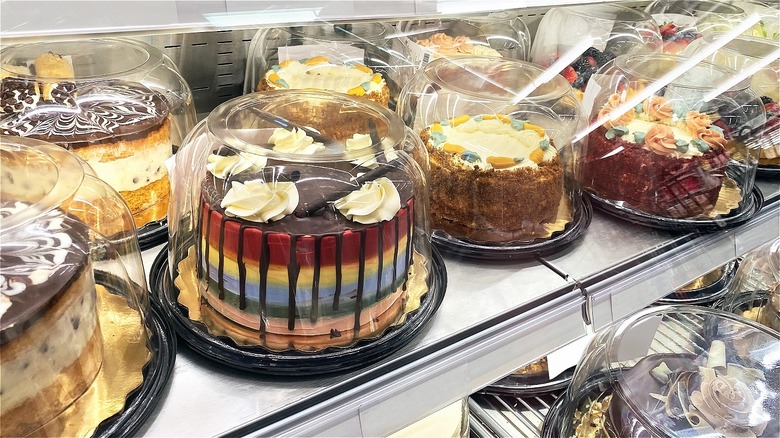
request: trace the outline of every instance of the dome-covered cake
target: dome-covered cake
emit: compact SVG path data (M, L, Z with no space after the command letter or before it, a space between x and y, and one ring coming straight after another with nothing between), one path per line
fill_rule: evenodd
M23 44L4 48L2 52L0 133L38 139L54 143L69 149L89 163L98 176L119 192L128 204L139 226L164 218L170 189L165 163L194 122L194 110L189 89L175 70L158 50L139 42L123 40L100 39L74 42ZM165 80L150 80L157 75L166 76Z
M663 43L663 52L674 55L681 54L688 45L705 35L717 32L727 32L746 19L747 15L744 10L735 5L717 1L707 0L702 1L680 0L656 0L646 6L645 11L652 16L659 25Z
M349 346L361 339L377 337L403 316L414 276L425 279L428 245L424 240L427 201L422 170L409 153L422 154L419 143L406 139L403 125L392 113L374 104L334 93L289 91L253 95L219 107L201 128L211 143L205 148L192 147L187 154L197 154L198 165L182 184L181 200L193 199L192 209L194 246L172 256L195 257L201 296L215 312L212 322L227 333L273 350L319 350L331 346Z

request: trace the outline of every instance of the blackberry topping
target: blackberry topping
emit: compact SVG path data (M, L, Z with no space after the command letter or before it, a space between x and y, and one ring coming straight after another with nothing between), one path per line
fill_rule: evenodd
M598 66L600 67L615 58L615 55L611 53L607 52L603 52L594 57L596 60Z
M572 65L576 72L581 74L582 73L586 71L590 66L590 64L586 56L582 56L575 60L575 61Z
M769 104L773 102L773 99L768 96L761 96L761 101L763 105Z
M596 58L596 56L600 54L601 52L597 49L593 47L588 47L590 48L586 49L582 56L582 57L586 58L589 56Z

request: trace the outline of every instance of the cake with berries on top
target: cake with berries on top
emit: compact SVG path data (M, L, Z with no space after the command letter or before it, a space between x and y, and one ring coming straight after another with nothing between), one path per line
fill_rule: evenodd
M713 122L716 116L692 110L682 110L660 95L652 95L640 104L616 118L610 115L624 102L625 97L615 92L598 112L595 120L604 123L589 135L587 148L582 164L582 182L585 189L603 199L624 204L643 212L670 218L691 218L705 215L713 209L720 193L729 159L727 147L731 141L724 137L724 131Z
M601 51L591 46L571 64L564 69L560 74L565 78L574 89L580 92L584 92L587 84L592 75L600 68L611 60L615 58L615 55L606 51Z
M679 26L672 22L667 22L660 27L660 31L663 43L663 52L670 54L680 54L691 42L703 36L693 27L685 27Z
M485 114L481 115L464 115L432 124L420 133L429 153L431 193L431 215L434 227L455 236L494 242L504 242L518 240L538 232L543 224L555 222L563 191L563 171L558 151L544 129L531 123L502 114Z

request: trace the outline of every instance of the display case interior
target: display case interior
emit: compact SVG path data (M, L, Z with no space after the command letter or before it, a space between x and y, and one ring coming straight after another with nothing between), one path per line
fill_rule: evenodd
M101 38L58 42L44 42L10 45L0 51L2 75L2 112L0 126L3 134L38 139L54 143L72 151L90 164L99 177L120 193L129 206L139 228L149 224L149 229L165 234L164 225L158 222L165 218L170 189L166 169L164 164L194 124L195 116L190 89L171 61L156 48L140 42L122 39Z
M169 343L163 348L159 326L152 318L133 220L125 204L116 192L94 176L83 161L58 146L35 140L1 136L0 141L0 163L2 170L0 193L0 367L3 377L0 383L1 431L6 436L87 436L120 423L124 430L133 431L148 416L170 371L162 371L163 363L172 366L172 351Z

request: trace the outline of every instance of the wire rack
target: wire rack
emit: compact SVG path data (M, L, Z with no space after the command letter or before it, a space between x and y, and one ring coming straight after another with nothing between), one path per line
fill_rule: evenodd
M565 390L521 398L478 393L469 397L470 427L471 438L490 438L494 437L505 438L538 438L541 433L542 422L550 407ZM671 315L667 315L659 326L649 349L650 354L684 351L698 356L704 352L705 339L701 334L704 329L704 318L687 312ZM619 366L634 366L635 360L620 362Z

